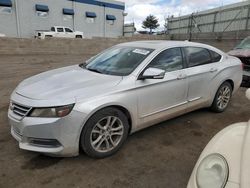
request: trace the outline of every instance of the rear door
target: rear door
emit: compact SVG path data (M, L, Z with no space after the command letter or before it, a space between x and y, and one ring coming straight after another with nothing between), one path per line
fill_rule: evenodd
M213 81L214 77L219 73L218 63L220 63L221 56L220 55L205 48L197 47L184 47L183 49L186 59L188 67L187 69L186 67L186 72L188 83L188 102L196 102L197 100L197 103L207 101L209 96L210 91L209 90L214 88L210 88L211 85L213 85ZM219 55L216 60L215 56L215 54Z

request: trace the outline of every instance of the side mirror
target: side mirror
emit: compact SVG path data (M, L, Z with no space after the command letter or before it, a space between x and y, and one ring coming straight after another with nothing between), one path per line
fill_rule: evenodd
M249 89L248 88L246 92L246 96L250 101L250 88Z
M156 68L150 68L146 69L143 73L143 74L140 75L138 79L140 80L151 79L163 79L165 75L165 70L160 69Z

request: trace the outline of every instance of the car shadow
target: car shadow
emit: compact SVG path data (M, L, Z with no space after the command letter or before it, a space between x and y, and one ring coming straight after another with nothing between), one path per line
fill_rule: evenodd
M24 163L21 167L21 169L26 170L40 169L44 169L52 166L55 165L60 162L63 158L58 158L60 157L54 158L56 157L51 157L40 154L37 155L33 157L29 160Z

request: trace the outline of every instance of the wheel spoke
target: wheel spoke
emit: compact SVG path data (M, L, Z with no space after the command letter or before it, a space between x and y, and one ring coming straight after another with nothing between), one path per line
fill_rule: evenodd
M111 145L112 145L114 148L115 144L111 136L109 137Z
M109 149L110 147L110 145L108 139L107 138L105 139L106 149Z
M99 149L102 143L103 143L105 139L103 138L101 138L101 139L97 146L95 147L98 149Z
M96 126L97 127L102 130L104 130L104 127L99 123L97 123Z
M111 122L112 117L110 116L107 117L107 121L105 127L105 128L109 127Z
M122 129L124 128L121 126L118 127L114 128L111 129L112 132L121 130Z
M99 142L101 141L102 137L102 135L99 135L99 136L96 140L92 142L93 146L94 146Z
M93 130L92 133L99 134L101 134L101 130Z
M120 132L112 132L111 134L112 136L116 135L120 136L124 133Z
M113 119L110 125L111 128L117 120L116 116L115 118L114 116Z

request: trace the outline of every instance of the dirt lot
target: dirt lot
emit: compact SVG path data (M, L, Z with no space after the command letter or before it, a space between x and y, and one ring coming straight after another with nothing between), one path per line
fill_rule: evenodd
M36 153L19 150L17 143L10 135L10 128L8 124L7 115L9 96L11 92L21 80L35 74L49 69L82 62L84 59L80 56L60 55L38 56L17 56L1 55L0 58L0 159L0 187L67 187L154 187L185 188L194 165L202 150L211 138L219 131L230 124L237 122L246 121L249 119L250 103L245 97L245 89L241 88L233 98L231 103L226 112L219 114L215 114L205 109L199 110L141 131L130 136L125 145L117 154L109 158L100 160L95 160L88 157L82 153L79 157L71 158L53 158L44 156Z

